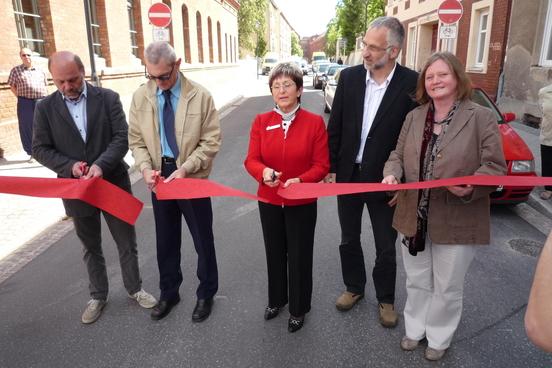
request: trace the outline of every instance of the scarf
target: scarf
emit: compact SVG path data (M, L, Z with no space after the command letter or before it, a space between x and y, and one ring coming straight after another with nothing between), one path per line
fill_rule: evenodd
M286 139L288 130L295 117L297 112L301 106L299 102L294 109L290 112L289 113L285 113L276 105L273 110L274 111L282 117L282 127L284 131L284 139L285 137Z
M459 105L459 101L456 101L447 115L442 121L438 122L434 121L434 108L433 103L430 103L425 122L421 150L424 154L420 156L419 169L419 181L428 181L433 179L433 173L436 155L441 142ZM416 234L412 237L403 237L403 244L408 247L410 254L414 256L425 249L425 244L427 229L429 207L430 189L422 189L418 191L417 218L417 229ZM437 124L442 126L441 133L437 135L433 133L433 124Z

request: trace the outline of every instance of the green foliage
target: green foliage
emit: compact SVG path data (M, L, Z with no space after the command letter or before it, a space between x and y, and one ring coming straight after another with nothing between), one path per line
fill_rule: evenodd
M256 51L260 41L263 37L265 32L266 26L265 14L268 6L268 0L240 0L240 9L238 13L238 30L240 49L248 51L252 53ZM265 42L265 49L266 47L266 40Z
M326 50L328 55L336 55L335 46L337 39L341 37L347 39L346 50L347 53L353 51L355 46L355 41L358 36L362 36L365 32L369 23L376 18L384 15L385 5L386 0L340 0L336 7L336 15L328 24L326 36L327 40Z
M292 32L291 37L291 55L296 55L302 57L303 55L303 51L300 45L298 35L297 37L296 33Z
M255 50L255 56L257 57L261 57L261 58L266 54L267 50L267 44L264 38L264 36L259 36L257 42L257 44Z

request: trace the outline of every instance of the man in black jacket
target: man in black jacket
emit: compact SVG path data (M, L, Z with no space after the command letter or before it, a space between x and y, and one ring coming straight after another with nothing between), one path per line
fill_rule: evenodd
M395 147L403 122L408 112L416 106L413 99L417 81L417 73L400 65L396 61L404 41L404 29L400 21L392 17L379 17L371 23L364 37L362 53L364 64L345 69L341 72L328 126L331 171L326 182L381 182L384 164ZM343 311L351 309L364 295L366 280L365 264L360 240L362 213L366 204L370 216L376 248L376 259L372 274L379 306L380 322L384 327L395 327L398 318L394 308L396 270L396 257L395 244L397 233L392 227L393 210L386 193L365 193L354 195L338 196L338 211L342 234L340 248L342 272L346 290L336 301L336 308Z
M54 82L58 90L45 98L37 104L34 117L32 152L37 161L57 173L58 177L89 179L95 177L101 177L126 191L131 193L131 185L126 164L123 159L128 150L128 127L118 94L110 90L92 86L84 81L84 67L80 58L70 52L62 51L53 54L50 58L48 66ZM82 316L82 322L86 324L95 322L100 316L107 301L108 287L106 267L101 246L101 221L99 209L79 200L63 200L67 215L72 217L76 232L84 247L84 259L89 277L89 286L91 298ZM104 218L117 245L124 285L130 297L134 299L144 308L153 308L157 302L153 296L143 290L139 271L135 227L103 211Z

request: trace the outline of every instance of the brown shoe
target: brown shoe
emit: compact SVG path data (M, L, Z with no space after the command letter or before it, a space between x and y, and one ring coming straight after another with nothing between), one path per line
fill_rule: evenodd
M427 347L425 351L425 359L432 361L437 361L441 359L444 355L446 351L446 349L440 350L435 349L428 347Z
M393 304L383 303L379 303L379 318L380 322L384 327L388 328L392 328L396 326L398 321L398 317L396 312L395 312Z
M359 300L363 298L363 294L355 294L348 291L345 291L336 301L336 308L341 311L347 311L351 309Z

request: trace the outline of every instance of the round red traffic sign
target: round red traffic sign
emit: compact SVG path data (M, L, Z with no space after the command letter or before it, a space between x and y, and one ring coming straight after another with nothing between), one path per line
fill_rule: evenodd
M163 3L155 3L150 6L148 13L148 17L152 25L163 28L168 26L171 22L171 10L169 6Z
M445 0L440 4L438 11L438 16L442 23L449 24L457 22L461 17L463 13L463 6L459 1L455 0Z

